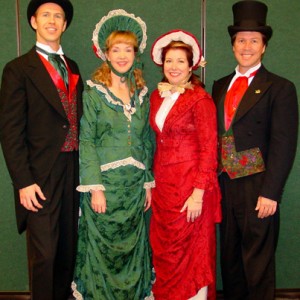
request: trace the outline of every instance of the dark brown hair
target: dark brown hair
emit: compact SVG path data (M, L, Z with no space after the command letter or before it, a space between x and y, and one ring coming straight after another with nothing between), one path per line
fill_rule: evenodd
M166 56L169 50L174 49L179 49L183 50L186 54L187 59L189 66L189 67L193 67L193 50L191 46L181 41L172 41L166 46L162 49L161 58L162 63L164 64ZM190 78L190 82L194 85L196 85L204 87L204 85L196 74L192 73ZM166 77L164 76L162 80L163 82L167 82L168 81Z
M263 44L267 47L268 43L268 41L267 37L263 34L261 32ZM231 42L232 46L233 46L236 39L237 33L235 34L231 37Z

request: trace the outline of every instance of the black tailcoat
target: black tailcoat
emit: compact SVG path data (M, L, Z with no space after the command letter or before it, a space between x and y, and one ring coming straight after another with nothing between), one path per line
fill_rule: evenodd
M273 200L280 201L285 183L293 163L296 151L298 126L298 107L296 90L293 83L268 71L262 65L242 99L232 124L233 133L236 145L236 150L241 151L256 147L259 147L263 155L266 169L261 187L260 195ZM234 73L214 82L212 96L219 110L223 105L228 87L234 74ZM224 132L224 123L219 121L219 132Z
M226 299L274 299L275 279L275 251L277 243L279 230L279 207L274 215L262 219L258 218L256 208L258 197L262 196L276 201L280 201L287 178L292 166L296 152L298 123L298 107L296 90L294 84L287 80L269 72L262 65L244 95L239 105L232 123L232 129L235 143L236 151L242 151L258 147L262 154L266 170L263 172L234 179L230 179L224 172L220 177L220 182L222 194L222 207L223 219L220 226L221 264L224 295ZM234 75L232 74L214 82L212 95L219 112L219 136L224 134L224 103L228 87Z
M37 183L43 189L43 185L50 173L52 167L59 155L69 128L69 123L60 99L57 89L43 63L36 52L35 47L26 54L13 60L6 65L3 71L2 83L0 95L0 135L2 148L7 165L15 190L17 222L19 233L26 229L26 216L28 212L20 203L18 189ZM78 127L80 118L82 114L82 96L83 84L80 76L77 85L77 99ZM78 67L76 63L66 57L67 63L72 73L80 75Z

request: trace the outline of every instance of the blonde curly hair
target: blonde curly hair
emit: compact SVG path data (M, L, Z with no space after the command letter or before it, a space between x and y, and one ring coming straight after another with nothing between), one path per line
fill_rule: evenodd
M138 43L137 38L135 34L129 31L113 31L108 37L106 41L106 52L108 52L110 48L114 45L118 43L123 43L134 46L134 52L137 53L138 49ZM112 85L111 73L111 69L106 61L104 61L101 66L96 69L92 76L92 80L103 84L109 87ZM143 77L142 70L136 68L133 72L134 74L135 84L131 82L130 87L131 92L134 92L135 86L138 90L145 86L145 81Z

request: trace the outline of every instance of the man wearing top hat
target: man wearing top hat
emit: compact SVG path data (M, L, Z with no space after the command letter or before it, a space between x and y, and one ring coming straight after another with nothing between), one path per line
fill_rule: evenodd
M73 7L70 0L30 0L27 11L28 22L36 34L36 45L26 54L8 63L4 68L0 96L0 135L3 152L12 181L15 193L17 223L19 232L27 231L27 239L30 274L30 285L33 300L67 299L72 279L76 244L79 196L75 189L78 184L78 125L82 110L81 97L83 85L77 64L64 55L60 43L61 37L66 28L70 25L73 14ZM62 63L65 73L64 79L50 61L51 55L58 58Z
M292 166L295 156L297 140L298 116L297 97L295 87L293 83L268 71L261 62L269 40L272 35L272 28L266 24L267 6L262 2L245 0L240 1L233 5L234 24L228 28L232 43L234 55L238 64L234 73L214 82L212 94L218 109L220 161L219 168L220 174L219 178L222 192L222 204L223 220L220 227L221 245L221 263L224 295L224 299L257 300L269 300L274 299L275 280L275 252L279 230L279 204L285 183Z

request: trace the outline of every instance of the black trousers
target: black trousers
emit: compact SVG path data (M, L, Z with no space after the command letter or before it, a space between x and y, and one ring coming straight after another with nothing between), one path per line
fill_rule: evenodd
M275 215L263 219L259 219L255 210L264 173L261 173L237 179L230 179L226 172L220 175L220 185L222 193L222 207L223 219L220 226L221 250L221 267L224 295L225 300L273 300L275 287L275 252L278 240L279 226L279 206Z
M79 180L78 167L78 152L68 152L60 154L45 185L41 187L47 201L39 201L44 207L37 212L30 212L27 221L27 243L30 274L30 283L32 296L32 300L67 300L70 293L70 286L72 281L75 261L77 238L78 217L79 203L79 193L75 190Z

